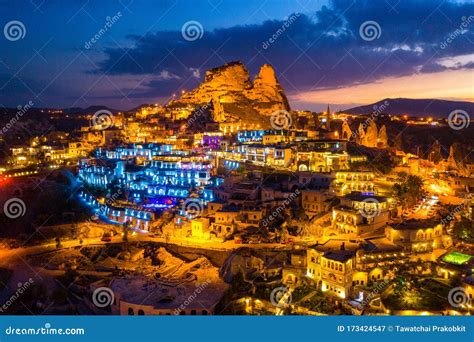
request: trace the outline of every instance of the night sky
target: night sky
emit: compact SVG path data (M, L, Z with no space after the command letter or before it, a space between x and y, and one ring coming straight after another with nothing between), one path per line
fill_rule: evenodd
M265 0L164 0L77 1L69 0L0 0L0 23L3 33L0 37L0 106L15 107L33 101L36 107L85 107L102 104L115 109L129 109L144 103L164 103L175 93L191 89L201 82L207 69L235 60L244 61L253 77L263 63L272 63L294 109L322 109L330 102L335 110L377 101L387 97L436 98L474 101L474 1L410 0L351 1ZM184 40L181 27L190 21L198 23L203 29L195 40ZM8 36L6 26L13 21L19 21L24 27L23 38ZM375 23L376 35L368 37L360 29L366 22ZM95 35L100 36L95 43L90 41ZM273 43L268 43L271 36L276 37ZM112 23L105 31L106 22Z

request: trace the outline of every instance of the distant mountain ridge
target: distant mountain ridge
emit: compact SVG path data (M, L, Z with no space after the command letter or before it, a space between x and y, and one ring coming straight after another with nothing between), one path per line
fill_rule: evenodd
M437 99L419 99L397 98L387 98L380 101L368 105L351 108L343 111L344 113L357 114L368 114L373 112L379 108L383 109L383 113L398 115L403 115L423 117L447 118L452 111L459 110L463 110L470 114L474 114L474 102L441 100Z
M90 113L94 113L100 110L106 110L115 113L119 112L120 110L113 109L106 106L100 105L94 105L86 108L78 107L76 107L66 108L62 111L68 114L79 114Z

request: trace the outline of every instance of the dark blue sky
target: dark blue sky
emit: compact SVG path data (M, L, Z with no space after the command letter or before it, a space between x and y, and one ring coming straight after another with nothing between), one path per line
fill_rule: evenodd
M409 87L412 97L431 97L472 100L474 96L472 68L474 64L474 1L409 0L352 1L265 0L155 0L86 1L72 0L0 0L0 24L3 29L12 21L19 21L26 30L24 38L11 41L5 32L0 38L0 103L3 107L15 107L31 100L38 106L70 107L103 104L119 109L128 109L143 103L164 102L174 93L190 89L202 81L206 69L234 60L240 60L246 64L253 76L264 62L274 65L278 77L288 94L293 107L318 109L330 102L342 107L387 97L403 96ZM201 38L194 40L184 40L181 29L189 21L197 22L203 29ZM360 28L366 22L375 23L376 37L363 37ZM274 43L264 45L272 36L277 37ZM96 42L90 41L95 35L99 37Z

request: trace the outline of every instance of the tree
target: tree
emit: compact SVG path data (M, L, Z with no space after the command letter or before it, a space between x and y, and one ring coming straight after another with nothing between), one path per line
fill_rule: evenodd
M131 229L131 223L128 221L122 225L122 241L124 246L124 250L129 251L129 233Z
M60 237L56 237L55 242L56 240L56 248L62 248L61 240Z
M418 176L404 173L400 173L398 182L393 187L396 196L397 196L403 207L409 207L415 205L420 198L422 194L423 184L423 180Z
M461 240L467 242L474 242L474 226L473 221L470 220L462 216L461 220L455 223L453 229L453 235L454 235L456 239Z

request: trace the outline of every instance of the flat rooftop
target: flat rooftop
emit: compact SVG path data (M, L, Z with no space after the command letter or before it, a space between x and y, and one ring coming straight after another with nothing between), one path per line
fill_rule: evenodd
M397 224L392 226L395 230L415 230L420 229L433 228L440 224L439 220L430 219L422 220L411 219Z

